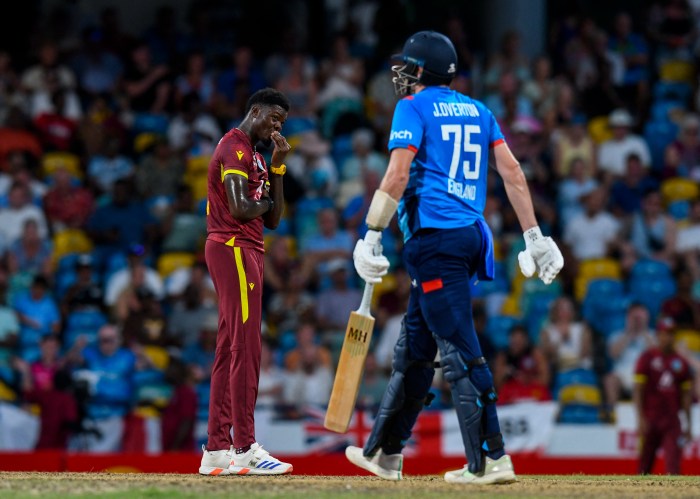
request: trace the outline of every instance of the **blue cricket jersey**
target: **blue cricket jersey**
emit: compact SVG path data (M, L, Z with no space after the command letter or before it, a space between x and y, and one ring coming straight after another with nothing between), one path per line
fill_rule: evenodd
M485 228L483 214L486 198L489 149L503 142L503 135L492 113L480 102L446 87L430 86L418 93L404 98L398 102L394 114L388 147L390 151L396 148L405 148L417 152L411 168L407 187L398 207L399 224L406 242L419 230L425 228L449 229L469 226L477 222Z

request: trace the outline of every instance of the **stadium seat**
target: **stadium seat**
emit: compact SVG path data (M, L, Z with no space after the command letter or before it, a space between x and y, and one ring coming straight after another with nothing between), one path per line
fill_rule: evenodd
M612 133L608 125L608 117L605 115L595 117L589 120L588 127L588 132L592 139L596 144L600 144L608 139L612 138Z
M491 316L487 321L486 328L486 333L496 349L502 349L508 347L508 338L510 329L514 326L521 323L519 319L515 317L503 315Z
M630 299L626 295L623 282L617 279L602 278L590 280L582 305L582 316L591 326L597 332L606 336L618 328L621 317L623 326Z
M80 336L85 336L91 342L96 340L99 328L106 324L108 319L100 310L89 308L91 309L76 310L69 313L66 319L66 328L64 334L64 349L70 349Z
M151 345L143 345L143 351L145 355L150 361L154 368L163 371L168 368L169 362L169 356L168 351L164 348L159 346Z
M659 71L659 77L661 81L670 82L680 82L689 84L693 84L695 80L695 67L692 62L683 60L670 60L661 64Z
M571 382L561 386L557 393L556 397L560 405L560 410L557 417L557 422L565 424L591 424L601 422L600 412L602 401L602 395L600 390L597 385L590 383L590 379L586 379L587 375L583 377L577 378L573 377ZM575 370L580 372L575 374L583 374L587 370Z
M692 329L681 329L675 332L675 340L676 344L682 344L689 350L696 355L700 354L700 331Z
M194 172L192 173L186 173L184 177L184 183L191 189L193 198L197 201L207 198L208 180L206 172Z
M593 370L581 368L577 368L575 369L571 369L557 373L554 382L554 396L557 398L559 390L565 386L572 385L581 385L598 386L598 378L596 374Z
M601 407L593 405L571 404L566 404L568 405L561 406L557 418L557 422L560 424L598 424L602 423L601 412Z
M558 399L561 404L571 404L592 405L599 406L602 401L601 390L596 386L588 384L583 384L573 383L562 387L558 394Z
M133 148L134 152L138 155L144 154L146 152L154 145L160 135L152 132L143 132L138 134L134 137L133 144Z
M208 171L209 164L211 159L211 155L200 155L189 157L186 162L186 174L193 174L197 175L202 174L206 175Z
M630 273L630 281L651 282L661 279L672 279L672 273L669 265L659 260L647 259L640 259L633 266Z
M661 193L664 200L667 205L673 202L682 201L690 201L696 198L700 195L700 187L696 181L684 178L677 177L664 180L661 185Z
M681 221L685 220L689 217L690 213L690 205L689 201L685 200L679 200L670 202L667 207L667 213L673 217L677 221Z
M332 140L331 154L339 173L342 173L342 168L346 160L353 155L352 144L352 134L344 134L336 137Z
M674 122L668 121L650 121L645 124L643 132L643 137L649 147L652 162L651 166L653 170L659 170L663 167L664 161L664 156L666 148L677 136L678 132L678 127Z
M42 175L47 179L53 176L58 168L66 168L69 173L76 179L82 179L83 175L80 165L80 160L77 155L67 152L54 151L56 152L48 152L44 154L41 160Z
M163 279L167 278L170 274L179 268L188 268L193 265L196 258L194 254L185 252L168 252L170 253L165 253L159 256L157 262L157 269L160 275Z
M536 345L539 341L539 335L549 316L552 303L558 296L553 294L543 293L535 293L529 297L528 302L527 309L524 310L525 324L531 340Z
M675 294L676 288L675 280L671 277L662 277L660 276L651 280L645 278L641 279L631 279L629 284L630 288L630 296L635 300L644 304L649 310L651 320L655 321L663 302Z
M655 122L668 122L672 121L672 117L675 113L684 111L686 106L684 103L677 100L667 99L662 100L658 100L653 103L650 110L651 116L651 120Z
M141 133L146 132L150 132L159 135L166 135L169 125L169 117L164 114L140 113L135 113L132 125L132 133L136 136Z
M56 233L53 238L53 251L52 258L55 265L65 256L74 253L90 253L93 249L93 244L85 232L80 229L71 228Z
M686 82L681 81L677 82L671 81L659 81L654 84L653 91L653 97L654 101L663 100L674 100L686 103L688 102L692 94L692 86Z
M591 280L600 278L619 279L622 277L621 267L619 262L613 259L604 258L598 259L585 260L581 262L578 274L575 280L575 298L580 303L585 297L588 285Z
M294 217L294 226L297 239L300 241L317 231L317 215L319 211L325 208L334 208L334 201L329 197L319 197L317 198L303 198L297 204Z

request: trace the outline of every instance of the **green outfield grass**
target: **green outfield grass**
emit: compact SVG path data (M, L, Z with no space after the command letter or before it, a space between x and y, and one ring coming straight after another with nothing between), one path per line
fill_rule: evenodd
M342 498L426 497L435 494L439 497L478 497L523 499L548 497L615 498L700 498L700 476L669 477L663 476L638 477L634 476L522 476L518 483L498 486L467 486L448 484L437 476L423 476L409 477L400 482L390 482L368 477L327 477L294 475L289 477L224 477L212 478L195 475L152 474L64 473L20 473L0 472L0 498L100 498L119 499L146 498L205 499L222 497Z

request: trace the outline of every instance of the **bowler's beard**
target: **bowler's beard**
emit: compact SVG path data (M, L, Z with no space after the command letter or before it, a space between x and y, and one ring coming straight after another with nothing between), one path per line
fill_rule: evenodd
M272 141L271 137L269 137L265 139L261 139L260 142L264 147L265 148L270 148L272 144L273 141Z

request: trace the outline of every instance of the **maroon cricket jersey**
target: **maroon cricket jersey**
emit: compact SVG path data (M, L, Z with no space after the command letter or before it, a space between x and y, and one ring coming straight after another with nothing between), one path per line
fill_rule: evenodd
M643 385L643 412L649 421L656 423L674 423L678 421L678 413L681 407L681 396L684 390L690 389L691 376L689 366L686 360L676 353L664 354L657 348L652 348L645 351L638 360L635 372L635 381Z
M230 173L247 177L249 189L248 195L251 199L260 200L268 175L264 158L255 151L247 134L235 128L224 135L217 145L208 167L207 220L208 239L234 246L253 249L264 253L263 236L263 221L261 216L246 222L236 220L230 215L228 201L224 185L224 177Z

